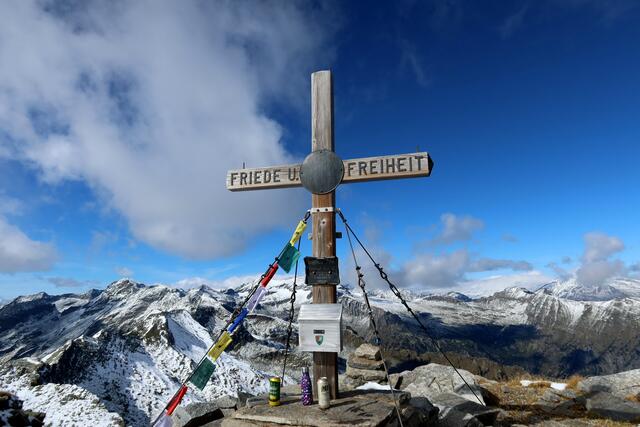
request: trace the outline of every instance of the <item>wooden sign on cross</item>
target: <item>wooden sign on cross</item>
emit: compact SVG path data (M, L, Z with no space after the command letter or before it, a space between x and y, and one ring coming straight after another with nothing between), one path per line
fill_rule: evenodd
M429 176L433 167L433 163L428 153L424 152L353 159L344 161L338 158L334 151L333 94L331 71L320 71L312 74L312 151L302 164L255 168L246 168L227 171L226 188L231 191L239 191L283 188L305 186L312 194L312 256L318 258L336 257L335 199L335 189L339 184L356 182ZM314 378L328 377L332 400L338 396L338 374L337 353L314 352ZM336 284L313 284L312 303L337 303Z

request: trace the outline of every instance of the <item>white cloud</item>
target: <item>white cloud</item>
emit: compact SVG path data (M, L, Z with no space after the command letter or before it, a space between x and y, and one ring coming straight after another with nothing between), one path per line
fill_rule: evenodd
M82 180L89 184L106 205L124 215L135 238L160 249L192 258L207 258L228 255L242 249L253 236L274 227L293 222L303 208L303 194L294 190L231 194L224 188L225 170L243 165L254 166L294 162L281 144L282 128L264 113L265 104L275 99L303 106L313 60L326 61L326 42L333 27L325 9L292 2L279 3L138 1L121 3L79 2L73 11L56 2L4 2L0 7L0 114L0 127L9 138L0 137L0 151L37 169L43 181L52 184L66 180Z
M77 280L72 278L62 277L50 277L46 279L46 280L54 285L59 288L76 288L81 287L96 286L100 283L96 281L84 280Z
M623 262L619 260L609 260L610 257L624 249L624 244L621 239L598 232L591 232L584 235L585 250L581 259L582 263L578 269L576 275L578 282L584 285L589 286L601 285L609 279L625 272L626 268Z
M621 239L598 232L591 232L584 235L584 239L585 249L582 258L583 262L593 262L606 260L608 258L612 255L623 250L624 248L624 244Z
M601 261L596 261L583 264L576 272L576 276L579 283L588 286L600 285L604 283L610 278L621 275L625 272L625 266L623 262L619 260L603 260Z
M459 287L455 287L450 290L456 290L472 297L488 296L494 293L510 287L521 287L531 290L535 290L545 284L552 282L554 278L546 275L538 271L534 270L524 273L504 275L496 275L479 279L471 280L467 281Z
M4 218L0 217L0 273L9 273L39 271L46 271L52 267L57 258L56 251L52 244L36 241L31 239L17 227L7 222Z
M204 285L216 289L224 289L235 288L246 283L252 283L260 278L260 274L256 274L252 275L234 276L219 280L213 279L209 279L201 277L190 277L182 279L170 286L172 286L183 289L187 289L196 288Z
M129 278L133 277L134 273L132 270L126 267L121 267L123 266L115 268L115 272L121 277L124 277Z
M551 262L547 264L547 267L553 271L558 277L561 280L567 280L573 276L573 273L569 272L569 271L562 267L556 262Z
M419 255L405 264L402 271L402 277L406 286L421 286L431 288L440 288L452 286L464 280L465 273L469 270L470 256L466 250L460 250L453 253L437 256L430 254L425 254Z
M5 195L0 192L0 215L16 215L20 213L24 210L24 204L20 201L14 198Z
M432 242L438 244L449 244L458 241L463 241L470 240L475 232L484 228L484 222L469 215L460 216L450 213L441 214L442 231L435 237Z
M481 258L476 260L470 264L470 271L475 271L480 272L504 269L510 269L516 271L529 271L533 269L532 263L522 260L494 259L492 258Z

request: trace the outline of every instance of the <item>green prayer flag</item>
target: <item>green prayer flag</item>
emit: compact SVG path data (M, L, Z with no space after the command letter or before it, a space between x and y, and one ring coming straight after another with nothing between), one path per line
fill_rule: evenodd
M289 273L293 264L297 261L300 256L300 252L293 246L288 242L283 249L278 257L278 264L285 272Z
M203 390L215 370L215 366L208 358L204 358L191 377L189 381L196 387L201 390Z

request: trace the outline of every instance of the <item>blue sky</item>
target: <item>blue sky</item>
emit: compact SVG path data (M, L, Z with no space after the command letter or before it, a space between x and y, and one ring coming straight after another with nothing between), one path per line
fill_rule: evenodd
M338 204L403 286L480 293L515 284L533 287L552 279L576 277L583 285L598 285L617 276L636 276L640 267L640 230L634 220L640 207L638 158L640 154L640 8L633 1L550 1L536 2L405 2L241 3L140 2L118 6L97 2L4 2L0 16L0 299L41 291L52 293L85 291L125 276L147 283L224 286L260 273L282 246L310 201L302 189L274 190L250 194L227 193L223 186L226 169L300 161L310 150L309 79L313 70L332 69L334 78L336 151L343 158L411 152L418 148L430 152L436 164L431 178L346 185L338 189ZM340 242L339 253L344 259L346 242Z

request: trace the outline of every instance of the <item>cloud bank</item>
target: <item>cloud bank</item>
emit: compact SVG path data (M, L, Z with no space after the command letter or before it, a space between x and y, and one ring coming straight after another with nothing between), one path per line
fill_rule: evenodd
M67 2L5 1L0 7L0 98L0 155L20 161L35 170L43 182L53 185L69 179L86 182L105 205L124 216L134 237L159 249L197 260L229 255L241 250L257 233L294 221L303 209L303 194L290 190L230 195L224 187L226 169L241 167L288 163L294 160L281 144L282 127L265 113L265 107L276 99L302 106L314 57L325 60L322 54L332 31L331 18L320 4L282 3L208 2L146 1L130 2L78 2L70 9ZM38 247L40 255L23 262L45 267L52 261L52 248L25 240L21 232L2 223L3 230L25 246ZM5 269L20 268L14 261L4 261Z
M17 227L7 222L4 218L0 216L0 273L13 273L29 271L44 271L50 269L57 259L57 254L55 249L52 244L36 241L30 238Z
M576 277L579 283L588 286L600 285L611 278L619 275L626 271L625 264L620 260L610 260L609 258L624 249L624 244L621 239L598 232L591 232L584 235L584 243L585 247L583 255L581 259L582 263L580 267L576 272Z

